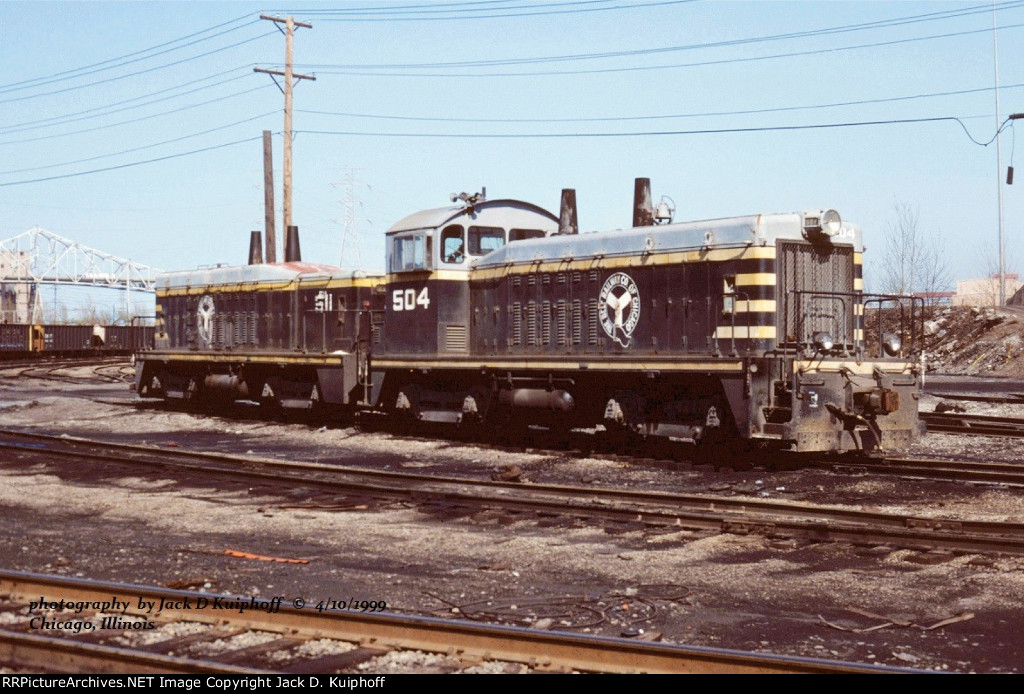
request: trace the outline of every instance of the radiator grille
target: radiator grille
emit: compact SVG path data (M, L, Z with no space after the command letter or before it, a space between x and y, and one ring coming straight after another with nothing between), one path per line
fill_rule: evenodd
M779 318L782 342L804 344L811 342L811 336L818 331L828 332L837 344L852 344L854 316L853 277L853 251L851 247L816 246L808 244L778 242L777 278L781 310Z

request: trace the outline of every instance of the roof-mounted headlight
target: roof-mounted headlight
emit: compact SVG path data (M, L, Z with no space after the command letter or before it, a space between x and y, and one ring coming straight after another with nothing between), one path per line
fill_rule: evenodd
M835 210L829 209L830 210L811 211L803 213L803 233L806 238L810 239L823 236L829 238L833 237L839 233L841 229L842 223L839 213Z

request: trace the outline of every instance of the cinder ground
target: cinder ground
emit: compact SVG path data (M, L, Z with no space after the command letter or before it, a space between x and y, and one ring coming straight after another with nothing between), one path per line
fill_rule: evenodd
M194 478L174 480L123 470L63 469L4 453L0 463L0 564L8 568L148 584L203 587L212 592L292 598L386 600L392 608L410 612L495 619L526 624L548 618L553 628L617 635L656 630L666 641L961 672L1018 672L1024 660L1020 597L1024 592L1024 559L914 552L887 547L795 543L752 536L694 536L687 533L514 519L497 514L462 516L405 507L327 511L293 508L309 496L301 489L278 491ZM1021 519L1024 506L1021 490L814 472L717 472L703 467L680 471L571 456L490 450L448 441L429 441L355 429L317 429L304 424L218 418L113 404L127 393L112 385L104 402L77 398L74 386L0 378L0 426L81 436L380 467L426 473L488 476L508 465L519 465L528 481L597 484L719 494L781 497L949 517ZM936 435L919 444L922 453L963 452L994 459L1020 458L1016 448L991 439L960 440ZM224 549L310 561L306 564L285 564L227 557ZM907 624L856 633L889 622ZM934 629L925 629L951 617L960 619Z

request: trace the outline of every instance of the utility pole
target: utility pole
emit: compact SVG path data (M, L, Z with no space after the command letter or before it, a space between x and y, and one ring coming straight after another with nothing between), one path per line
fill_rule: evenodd
M260 19L266 20L285 25L284 33L286 41L285 72L258 68L253 68L256 72L284 77L284 86L282 90L285 98L284 117L284 131L283 135L284 145L283 202L284 227L286 231L292 224L292 142L293 138L292 123L292 102L293 80L298 79L316 80L315 76L293 73L293 41L295 27L312 28L312 24L295 21L290 15L286 18L275 17L261 14Z
M1005 278L1005 239L1002 182L1002 164L999 131L1002 126L1000 119L999 82L999 60L997 36L997 26L995 6L993 2L992 12L993 30L993 54L995 109L996 135L996 153L997 173L996 177L998 216L999 290L998 306L1002 307L1006 301Z
M263 142L264 184L265 228L266 263L270 264L276 262L276 241L274 199L274 187L272 157L271 132L265 129L262 134Z

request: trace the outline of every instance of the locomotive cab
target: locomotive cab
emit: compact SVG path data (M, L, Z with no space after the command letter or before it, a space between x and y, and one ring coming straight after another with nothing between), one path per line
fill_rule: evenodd
M387 231L387 294L385 298L382 341L374 356L374 366L387 370L388 376L376 383L374 399L385 408L411 411L419 420L454 422L462 418L465 394L444 369L470 368L472 333L486 307L471 307L470 277L477 262L510 243L526 239L544 237L557 230L557 217L537 206L516 200L485 201L481 196L462 196L466 204L423 211L404 218Z
M388 294L385 305L383 345L379 352L384 358L446 354L456 356L469 354L472 320L469 292L469 272L480 259L514 241L547 236L557 229L557 217L533 204L511 200L483 201L474 196L465 205L423 211L409 216L395 224L387 233Z

